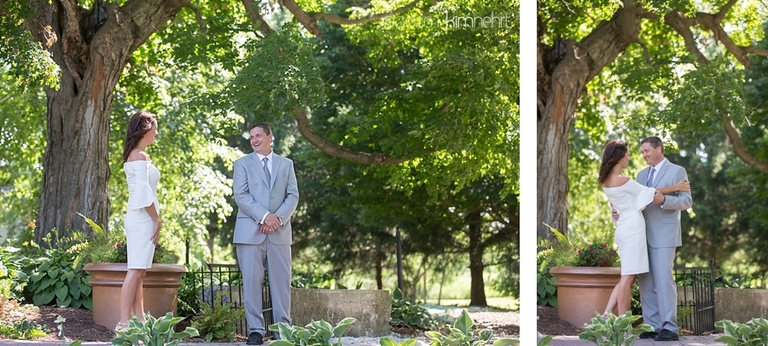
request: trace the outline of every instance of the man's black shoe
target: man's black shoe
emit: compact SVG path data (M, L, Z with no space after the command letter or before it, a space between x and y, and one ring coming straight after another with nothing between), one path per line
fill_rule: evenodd
M252 332L249 336L246 343L248 345L262 345L263 343L263 337L260 333L256 332Z
M656 337L659 333L655 332L643 332L639 334L639 338L642 339L648 339Z
M662 329L660 333L654 337L655 342L656 341L675 341L679 340L678 334L677 334L666 329Z

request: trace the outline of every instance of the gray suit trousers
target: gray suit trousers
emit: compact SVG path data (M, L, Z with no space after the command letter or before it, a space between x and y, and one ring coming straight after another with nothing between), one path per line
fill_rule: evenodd
M649 247L649 267L650 271L639 275L639 288L640 288L643 317L644 322L652 326L657 333L662 329L666 329L672 332L679 334L679 328L677 322L676 310L677 300L677 287L672 274L676 248L674 247L655 248Z
M268 237L262 244L235 244L240 269L243 274L243 287L249 291L244 291L246 320L249 328L249 333L257 332L265 336L266 328L263 315L262 296L262 284L266 267L269 277L269 283L272 300L274 323L283 322L289 324L293 323L290 317L291 307L291 290L290 286L291 272L291 245L279 245L273 244Z

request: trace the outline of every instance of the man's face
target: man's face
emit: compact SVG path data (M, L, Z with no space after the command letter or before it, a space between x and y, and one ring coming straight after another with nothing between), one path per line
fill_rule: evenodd
M643 157L648 165L654 166L663 160L663 156L660 145L658 148L654 148L650 143L643 143L641 146L642 157Z
M261 127L255 127L250 130L250 143L254 151L262 155L268 155L271 151L271 145L273 138L272 134L267 135Z

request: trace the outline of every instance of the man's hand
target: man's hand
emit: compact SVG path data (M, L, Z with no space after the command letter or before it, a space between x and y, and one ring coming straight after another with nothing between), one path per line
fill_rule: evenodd
M651 203L658 205L662 204L664 200L664 195L662 194L657 190L656 189L654 196L653 202Z
M619 218L620 217L618 212L613 208L611 210L611 214L614 221L614 222L618 222Z
M278 215L270 213L265 219L263 224L261 225L259 230L261 233L268 234L273 232L277 230L281 226L282 222L282 217Z

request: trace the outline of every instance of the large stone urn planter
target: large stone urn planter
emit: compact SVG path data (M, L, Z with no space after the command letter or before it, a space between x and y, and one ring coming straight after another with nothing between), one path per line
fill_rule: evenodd
M552 267L549 272L556 277L558 315L561 320L569 322L573 326L580 328L585 324L591 324L591 320L596 314L602 314L610 297L613 289L620 279L621 275L620 267ZM619 313L614 309L613 314Z
M390 331L389 323L391 312L391 299L389 291L383 290L340 290L291 288L291 312L292 324L303 327L313 321L324 320L334 326L340 321L348 316L357 319L344 334L344 336L364 337L376 337L389 335Z
M92 288L93 316L94 322L109 329L113 329L119 320L120 310L120 298L122 285L127 271L127 263L89 263L82 268L91 274L90 284ZM185 266L177 264L153 264L146 274L143 287L144 307L153 317L162 317L168 312L176 313L178 290L181 284L180 276L188 270Z

